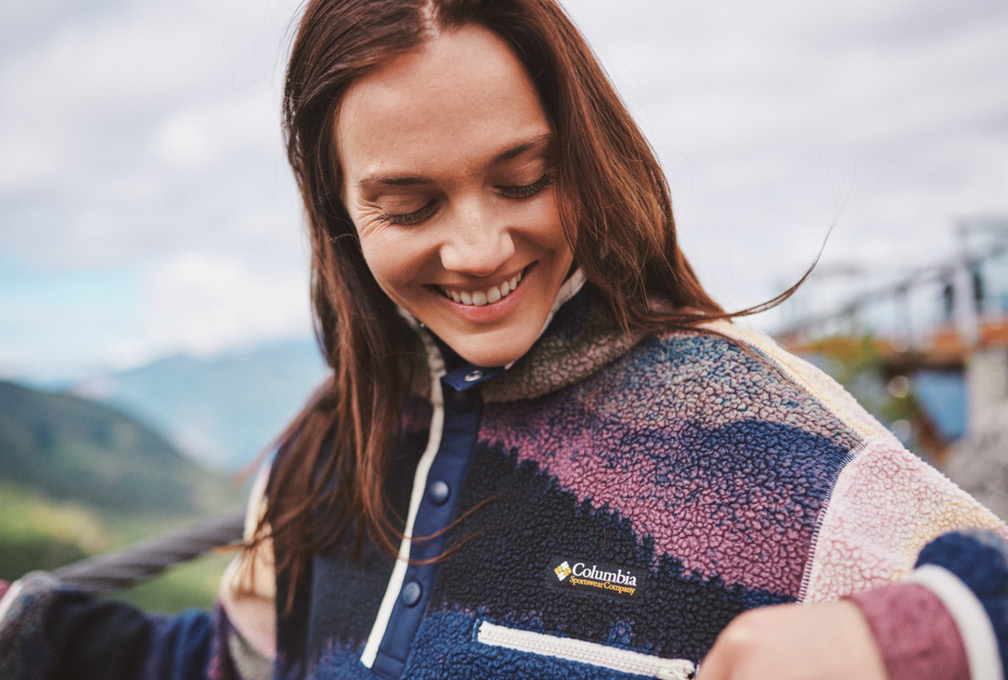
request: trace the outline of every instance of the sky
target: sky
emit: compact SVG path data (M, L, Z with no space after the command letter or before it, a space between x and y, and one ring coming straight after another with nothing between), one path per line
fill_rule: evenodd
M0 45L0 377L40 380L64 379L139 365L177 352L204 354L310 334L307 246L298 199L283 153L278 110L286 53L299 5L292 0L90 0L14 0L5 6ZM954 227L965 221L1008 219L1008 4L1000 0L851 0L844 2L713 0L709 2L569 0L564 5L587 37L659 156L669 180L682 245L708 289L730 309L759 303L795 283L826 242L816 276L837 283L908 271L953 257L960 247ZM750 323L771 330L788 314L784 308Z

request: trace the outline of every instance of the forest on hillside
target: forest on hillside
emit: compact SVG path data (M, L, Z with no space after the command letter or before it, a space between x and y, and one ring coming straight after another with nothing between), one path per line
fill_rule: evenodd
M240 508L245 494L230 478L204 468L181 454L156 431L113 409L69 394L36 390L8 382L0 382L0 579L11 580L32 569L51 569L137 541L147 539L201 518ZM174 611L191 606L208 606L212 601L220 571L232 556L220 555L194 561L120 595L147 609Z

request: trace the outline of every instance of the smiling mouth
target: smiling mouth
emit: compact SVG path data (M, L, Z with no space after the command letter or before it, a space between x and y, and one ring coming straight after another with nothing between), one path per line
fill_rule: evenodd
M473 306L482 306L495 303L506 297L516 289L523 277L526 270L523 270L500 284L483 289L467 290L451 289L439 287L441 292L446 297L459 304Z

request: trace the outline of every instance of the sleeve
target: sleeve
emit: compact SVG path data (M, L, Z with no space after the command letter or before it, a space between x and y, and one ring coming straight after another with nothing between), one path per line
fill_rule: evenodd
M943 678L1003 678L1008 642L1008 552L1005 547L1008 528L995 516L937 471L903 448L893 437L878 437L859 450L838 477L832 495L821 517L814 555L807 574L803 601L812 602L849 597L861 608L879 643L891 680Z
M219 607L213 613L189 611L173 616L148 615L129 605L92 598L61 584L45 572L32 572L10 586L0 605L0 676L8 680L20 680L68 677L118 679L160 677L172 679L209 678L212 668L222 680L237 679L220 643L230 632L229 624Z
M275 626L271 600L267 612L262 606L262 591L247 592L243 565L262 561L259 550L250 558L238 558L222 578L220 600L211 612L191 610L175 615L150 614L124 603L93 598L62 583L46 572L32 572L10 585L0 583L0 678L7 680L41 680L60 678L119 680L153 678L168 680L192 680L210 678L217 680L257 680L270 678L272 643L261 636ZM261 498L249 503L258 512Z

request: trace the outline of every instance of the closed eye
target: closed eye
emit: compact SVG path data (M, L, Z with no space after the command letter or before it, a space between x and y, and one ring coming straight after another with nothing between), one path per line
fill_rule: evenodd
M406 213L394 213L384 212L379 218L388 225L407 226L418 224L433 215L437 208L437 203L435 199L430 201L417 210Z
M498 191L505 197L519 199L527 198L533 196L552 184L553 178L551 174L546 174L538 180L530 184L518 186L497 186Z

